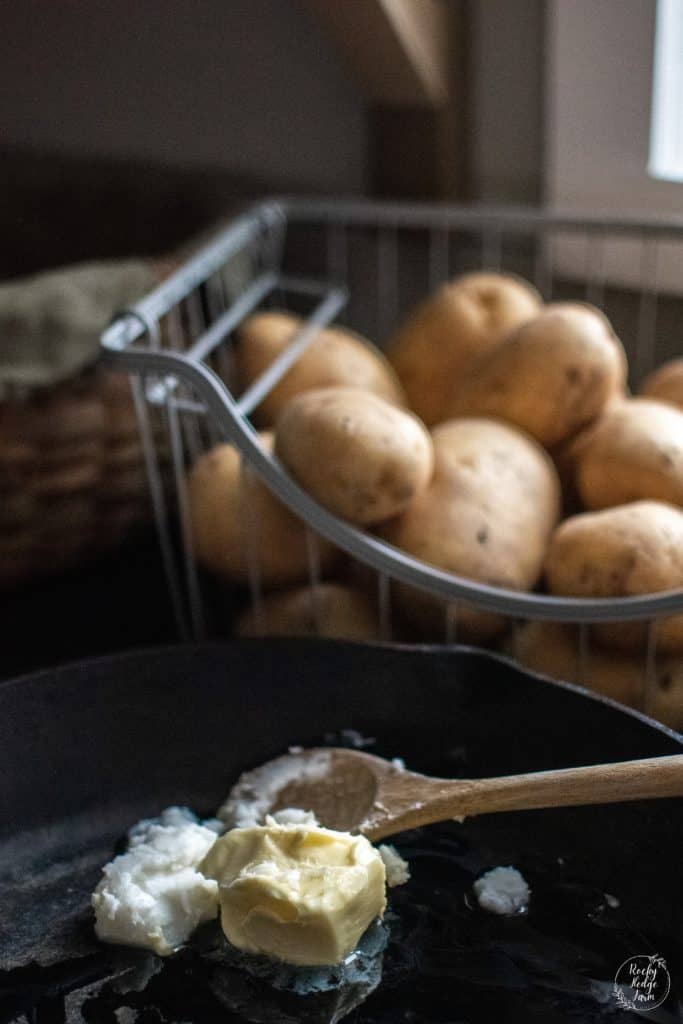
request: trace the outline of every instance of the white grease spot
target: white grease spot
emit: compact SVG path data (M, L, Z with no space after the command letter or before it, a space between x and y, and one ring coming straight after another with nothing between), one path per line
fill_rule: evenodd
M480 906L490 912L503 915L510 915L522 912L527 909L530 896L530 890L526 881L518 870L511 866L494 868L475 881L474 888Z

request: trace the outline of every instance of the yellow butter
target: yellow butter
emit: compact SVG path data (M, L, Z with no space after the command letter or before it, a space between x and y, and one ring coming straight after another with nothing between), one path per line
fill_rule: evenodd
M297 965L329 965L338 963L352 950L371 921L384 913L386 877L384 864L379 854L365 837L304 825L279 825L272 821L264 826L233 829L217 840L199 867L203 876L218 881L222 928L229 942L241 950L267 956Z

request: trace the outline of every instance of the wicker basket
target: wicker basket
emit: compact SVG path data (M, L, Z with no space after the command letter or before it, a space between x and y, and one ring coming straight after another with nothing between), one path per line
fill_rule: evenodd
M39 388L5 391L0 402L0 586L11 586L38 576L74 567L121 544L130 531L151 516L145 465L130 380L101 366L95 337L91 363L65 381ZM171 260L151 263L152 278L161 281L174 266ZM161 439L164 434L159 417L153 428ZM102 309L104 320L113 311Z
M15 584L36 576L72 567L119 545L132 528L150 518L147 482L137 422L128 379L97 367L47 393L4 402L0 407L0 585Z

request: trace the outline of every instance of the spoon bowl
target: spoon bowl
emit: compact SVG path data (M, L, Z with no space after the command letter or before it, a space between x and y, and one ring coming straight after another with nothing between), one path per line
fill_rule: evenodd
M296 808L313 812L321 825L335 830L359 832L374 841L411 828L442 821L498 811L617 802L629 800L683 796L683 755L677 755L485 779L440 779L408 771L402 765L360 751L341 748L311 748L291 752L241 775L220 812L227 821L238 825L287 808Z

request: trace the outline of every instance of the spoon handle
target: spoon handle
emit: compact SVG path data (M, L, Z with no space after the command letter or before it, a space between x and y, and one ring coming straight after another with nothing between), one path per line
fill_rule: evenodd
M453 797L453 803L458 805L460 814L476 814L500 811L619 802L632 800L683 796L683 754L629 761L470 781L466 794Z

